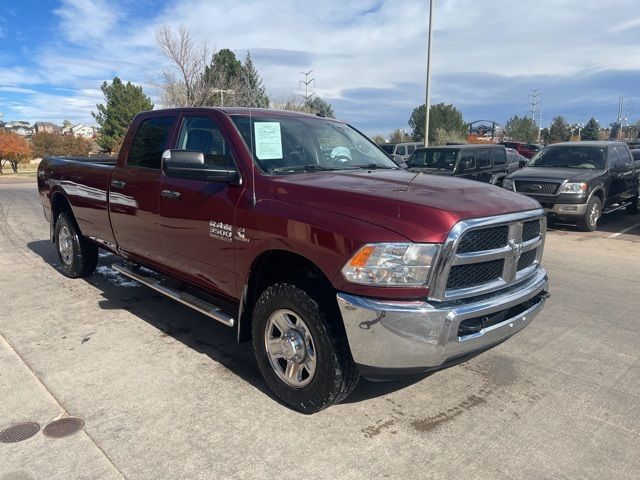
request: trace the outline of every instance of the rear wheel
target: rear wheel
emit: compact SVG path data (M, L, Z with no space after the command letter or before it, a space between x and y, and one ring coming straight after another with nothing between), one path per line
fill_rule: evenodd
M54 241L55 240L56 249L63 273L68 277L73 278L85 277L93 273L97 265L98 257L98 247L85 239L80 233L72 217L67 213L61 213L56 220Z
M638 190L638 191L630 204L626 206L626 212L629 214L636 214L640 213L640 187L639 185Z
M586 211L583 217L578 220L577 225L580 230L585 231L595 231L597 227L597 224L602 214L602 202L598 197L592 196L587 205Z
M318 301L308 293L317 289L305 289L289 283L278 283L267 288L260 296L255 306L252 327L252 343L259 369L265 381L277 397L288 406L304 413L314 413L342 400L355 388L359 378L357 368L351 357L346 339L329 317L331 309L321 307Z

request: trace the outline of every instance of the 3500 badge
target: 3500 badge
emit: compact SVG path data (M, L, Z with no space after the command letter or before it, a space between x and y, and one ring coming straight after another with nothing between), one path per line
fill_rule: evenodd
M232 242L232 225L214 221L209 221L209 236L214 238L228 242Z

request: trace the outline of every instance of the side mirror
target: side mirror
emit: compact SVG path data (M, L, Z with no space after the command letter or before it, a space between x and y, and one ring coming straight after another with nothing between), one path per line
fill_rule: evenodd
M221 166L220 168L211 168L211 166L205 163L205 156L203 152L191 150L166 150L163 154L163 170L168 176L182 178L212 182L219 182L237 184L241 184L241 178L238 172L235 168L226 168Z
M524 168L528 162L525 160L521 160L518 162L519 168Z

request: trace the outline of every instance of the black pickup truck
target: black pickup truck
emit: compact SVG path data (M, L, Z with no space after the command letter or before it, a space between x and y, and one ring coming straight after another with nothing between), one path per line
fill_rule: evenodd
M512 173L503 182L503 187L529 196L539 201L551 217L555 217L576 222L579 229L586 231L594 231L603 212L615 208L626 207L628 214L637 214L640 209L640 170L635 164L628 146L621 142L592 141L594 142L568 142L551 145L545 148L529 161L522 170Z
M407 168L412 171L426 173L435 175L454 176L490 183L500 186L504 178L511 172L519 168L519 164L508 161L506 148L502 145L488 144L464 144L460 145L450 145L439 147L417 148L407 162Z

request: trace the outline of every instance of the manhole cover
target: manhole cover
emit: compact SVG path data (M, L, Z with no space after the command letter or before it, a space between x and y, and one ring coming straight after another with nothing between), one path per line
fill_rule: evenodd
M69 436L83 429L84 425L84 421L82 419L75 417L66 417L54 421L50 423L44 428L43 433L45 436L53 438L61 438Z
M0 443L13 443L25 440L33 436L39 432L40 428L39 424L32 422L26 422L24 423L17 424L0 431Z

